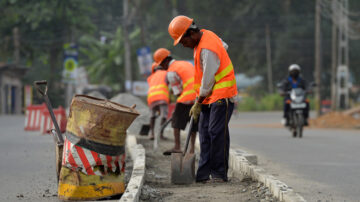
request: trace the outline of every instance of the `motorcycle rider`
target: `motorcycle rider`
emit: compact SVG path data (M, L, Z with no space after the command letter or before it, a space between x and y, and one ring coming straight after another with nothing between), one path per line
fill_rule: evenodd
M283 117L285 120L285 126L289 126L290 105L291 101L290 96L287 92L291 91L294 88L301 88L306 91L307 89L307 82L300 76L301 70L300 66L297 64L291 64L288 69L289 73L289 75L282 83L282 89L281 87L282 93L281 93L284 97L284 112ZM303 112L304 118L305 120L304 125L306 126L308 125L309 109L309 103L307 99L306 102L306 107Z

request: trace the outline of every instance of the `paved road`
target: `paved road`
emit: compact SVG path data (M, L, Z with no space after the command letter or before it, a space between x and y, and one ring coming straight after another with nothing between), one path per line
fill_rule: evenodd
M44 136L37 132L24 132L24 116L0 116L0 194L0 201L58 201L56 194L57 192L56 174L55 167L55 156L53 139L48 135Z
M240 113L238 118L233 118L230 124L231 142L232 146L239 146L259 156L259 165L265 168L268 172L292 187L306 199L309 201L360 201L360 130L306 129L302 139L296 139L292 138L290 132L279 125L281 114L280 112L273 112L267 113L264 112L260 113Z

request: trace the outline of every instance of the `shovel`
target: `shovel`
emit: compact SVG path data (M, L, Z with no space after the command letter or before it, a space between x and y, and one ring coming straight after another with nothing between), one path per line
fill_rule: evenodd
M185 148L183 153L172 153L171 156L171 183L176 184L192 184L195 178L195 154L193 154L187 153L187 151L191 135L191 130L193 126L194 122L193 117L191 117L189 130L188 133L186 141Z
M36 81L35 80L34 85L39 95L44 99L51 117L53 123L55 127L55 130L52 129L51 132L53 135L54 140L56 144L55 150L56 160L56 165L57 181L59 181L59 177L61 166L62 160L63 146L64 142L63 138L61 134L62 134L59 127L52 109L52 106L48 97L47 92L48 90L47 81L45 80L42 81Z

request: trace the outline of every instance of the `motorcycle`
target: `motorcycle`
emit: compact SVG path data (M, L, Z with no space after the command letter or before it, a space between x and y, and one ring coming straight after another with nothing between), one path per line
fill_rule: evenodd
M292 133L293 137L295 138L297 137L302 138L303 134L303 129L305 125L304 109L306 111L307 103L308 102L306 98L307 94L308 94L312 92L311 88L316 87L315 83L312 82L310 85L310 89L308 90L307 91L301 88L294 88L290 91L286 92L285 95L289 95L290 99L290 108L289 113L288 128Z
M289 121L289 125L288 127L291 132L292 130L293 137L297 137L301 138L303 134L303 129L305 121L304 118L303 114L307 104L305 99L306 95L306 93L303 89L299 88L295 88L290 91L290 96L291 104L290 102Z

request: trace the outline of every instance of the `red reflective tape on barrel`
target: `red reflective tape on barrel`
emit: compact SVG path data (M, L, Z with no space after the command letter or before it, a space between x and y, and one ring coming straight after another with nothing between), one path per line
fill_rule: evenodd
M65 139L63 147L63 155L62 153L63 156L62 165L65 165L66 163L66 157L67 145L67 141L69 140Z
M82 162L85 168L88 175L95 175L95 173L94 173L90 164L82 148L78 146L75 145L75 147L80 158L80 159Z
M106 155L107 163L108 168L112 171L112 164L111 166L112 161L112 157L108 155Z
M117 169L118 167L119 169L119 160L120 156L116 156L115 162L114 163Z
M71 165L73 170L75 170L78 166L76 163L74 158L72 154L71 147L71 143L69 140L67 143L68 154L67 152L68 156L68 160L70 164Z
M93 155L94 161L97 163L95 164L99 166L102 165L102 162L100 158L99 159L99 154L93 151L91 151L92 157Z
M122 168L121 166L121 172L125 172L125 161L126 155L124 154L123 153L121 162L122 166L121 164Z

